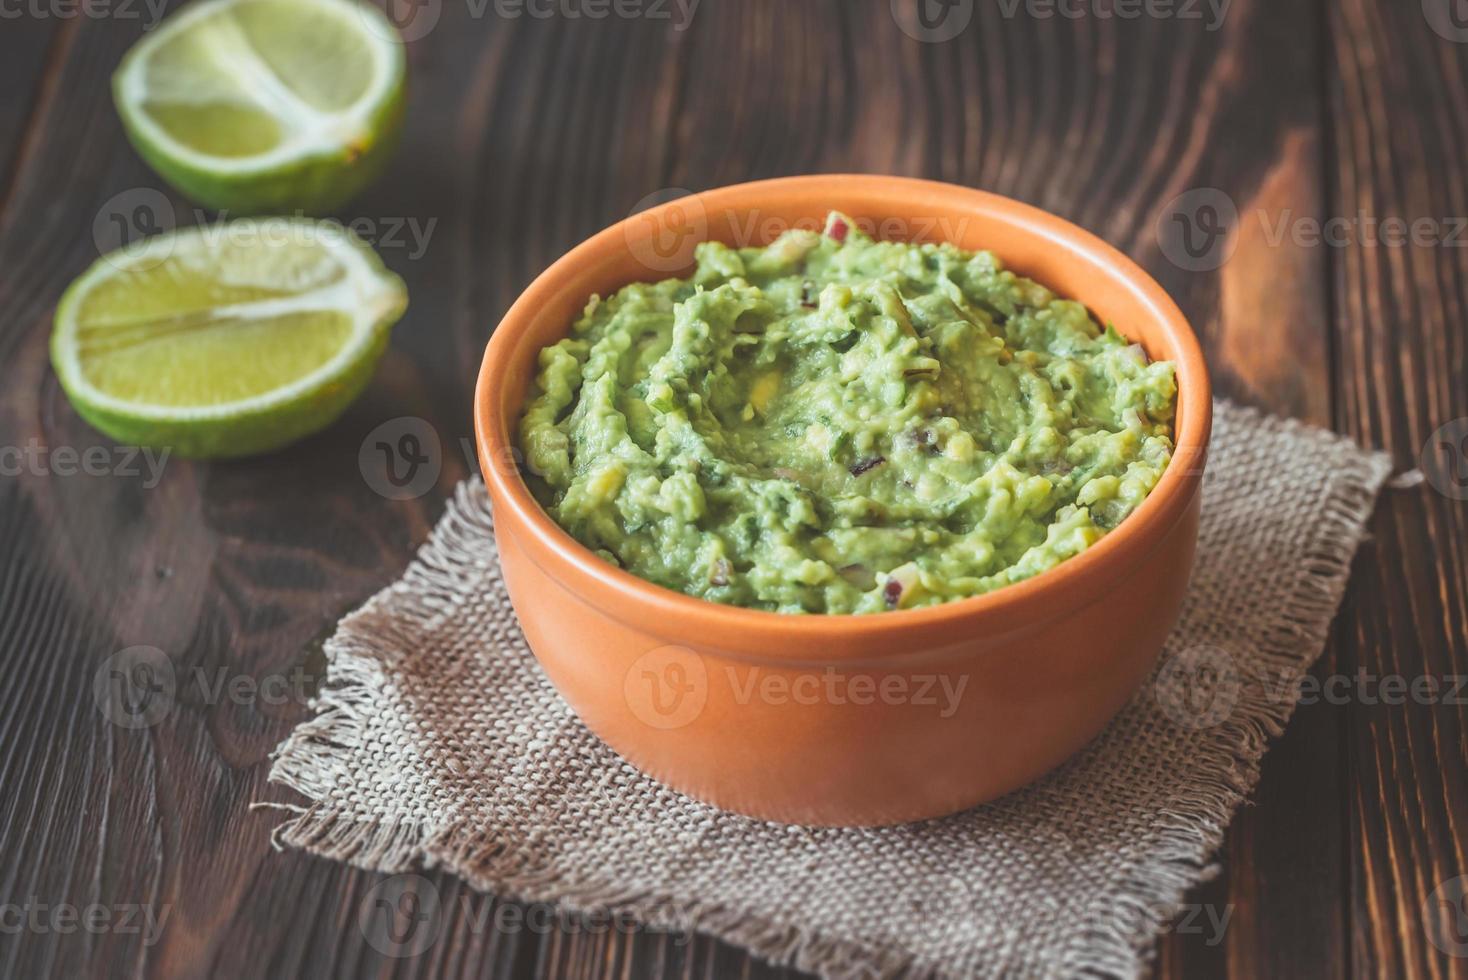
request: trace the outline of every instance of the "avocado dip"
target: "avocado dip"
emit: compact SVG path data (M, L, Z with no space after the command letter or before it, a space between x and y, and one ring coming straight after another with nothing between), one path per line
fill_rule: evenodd
M1004 269L995 255L950 246L874 241L851 219L833 212L823 231L792 229L764 249L699 244L692 278L629 285L608 298L592 297L568 338L543 350L519 433L528 483L554 520L600 557L650 582L720 603L791 613L863 613L924 606L979 595L1038 574L1087 549L1128 516L1158 482L1171 457L1176 390L1173 364L1153 361L1109 326L1102 330L1084 306Z

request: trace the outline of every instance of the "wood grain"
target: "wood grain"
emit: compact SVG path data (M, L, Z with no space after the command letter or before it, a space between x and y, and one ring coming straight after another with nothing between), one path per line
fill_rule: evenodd
M73 33L53 19L25 18L7 26L7 58L0 70L0 89L9 96L0 104L0 147L8 147L0 172L0 223L11 211L7 206L13 193L17 174L29 150L28 137L37 130L41 119L50 109L57 75L66 58L68 45Z
M1465 44L1436 35L1419 9L1373 0L1351 0L1332 7L1333 206L1337 215L1431 221L1442 240L1400 246L1373 243L1365 234L1338 251L1334 280L1336 420L1341 430L1391 451L1404 467L1414 466L1435 429L1468 414L1468 333L1463 316L1468 251L1447 241L1468 216L1462 151L1468 132ZM1458 703L1350 704L1348 732L1353 771L1349 797L1353 959L1361 972L1415 977L1468 976L1468 960L1444 956L1424 940L1424 909L1438 885L1468 873L1464 816L1468 811L1468 714L1459 691ZM1362 559L1339 626L1343 666L1381 676L1449 678L1468 674L1468 504L1423 487L1390 495L1377 514L1375 551Z
M792 173L857 170L922 175L995 190L1045 207L1092 229L1136 257L1174 294L1204 337L1222 393L1386 446L1406 469L1439 424L1468 415L1463 249L1322 247L1275 235L1281 217L1468 215L1466 47L1434 34L1415 1L1234 0L1218 30L1184 19L1005 15L1001 4L977 3L972 25L952 41L924 44L899 31L886 0L703 0L689 26L654 19L495 17L494 6L443 0L436 29L408 46L413 86L406 140L390 174L342 216L411 229L378 244L386 261L408 281L413 305L370 392L331 430L270 458L210 465L171 461L156 488L141 477L0 476L0 902L139 903L170 910L160 943L125 933L0 935L0 976L459 976L762 978L790 975L707 938L604 931L539 912L535 928L504 926L531 913L428 873L447 909L440 941L412 960L386 958L356 924L378 876L268 846L275 815L248 806L281 793L265 784L269 752L307 712L300 701L230 703L190 686L168 719L143 732L110 725L95 708L92 677L112 653L138 643L165 650L180 677L316 678L330 624L398 574L473 461L464 454L474 369L492 326L529 279L559 254L652 194ZM1424 941L1422 904L1438 883L1465 873L1464 710L1460 706L1304 705L1266 760L1261 787L1231 827L1216 878L1187 899L1231 915L1225 936L1172 930L1158 944L1163 976L1463 975L1466 967ZM162 187L125 145L106 80L141 25L103 18L28 18L0 34L0 446L111 447L66 405L46 364L49 317L62 288L97 255L92 223L116 195ZM1468 506L1421 488L1388 497L1318 675L1366 669L1406 675L1468 673ZM418 500L390 502L374 493L357 467L358 446L375 425L402 415L426 419L444 446L436 489ZM1209 271L1183 269L1158 226L1179 194L1214 187L1239 213L1230 260ZM208 218L169 194L179 224Z

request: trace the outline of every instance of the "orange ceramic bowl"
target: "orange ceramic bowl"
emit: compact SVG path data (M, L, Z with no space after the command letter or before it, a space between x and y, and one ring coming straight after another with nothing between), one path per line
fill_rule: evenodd
M530 646L553 683L588 726L634 766L692 797L757 818L811 825L882 825L950 814L1021 787L1067 759L1100 731L1145 680L1179 611L1195 553L1203 465L1211 424L1210 386L1199 344L1177 306L1143 270L1103 241L1057 217L993 194L934 182L879 176L829 175L783 178L729 187L662 204L611 227L571 251L537 278L507 313L487 347L475 398L476 433L506 585ZM790 226L820 227L830 208L871 223L882 237L950 241L966 249L993 249L1011 268L1082 302L1158 358L1176 362L1179 390L1175 460L1140 508L1095 546L1036 578L981 596L921 609L866 615L788 615L719 605L652 585L598 558L559 527L534 499L515 462L519 415L542 348L565 336L592 293L607 295L627 283L687 273L696 240L762 245Z

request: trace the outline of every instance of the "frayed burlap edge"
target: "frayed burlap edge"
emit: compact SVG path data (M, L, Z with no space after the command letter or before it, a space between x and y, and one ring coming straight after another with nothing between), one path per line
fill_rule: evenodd
M296 848L386 874L440 866L477 888L516 900L554 903L573 915L620 909L652 929L705 932L743 947L769 962L835 978L904 978L936 980L956 975L907 951L824 937L719 905L624 889L600 877L538 867L510 841L477 823L453 821L443 825L388 819L364 821L316 801L307 806L265 801L254 805L292 814L271 832L272 846ZM277 747L269 779L321 802L346 774L391 664L402 657L404 623L421 630L450 610L461 571L488 561L476 544L493 534L488 501L477 479L459 485L443 516L402 577L343 620L324 648L330 665L328 680L313 705L318 712ZM1062 958L1067 975L1135 976L1155 954L1159 909L1178 908L1188 890L1218 873L1210 863L1235 810L1257 783L1267 741L1281 734L1295 706L1290 699L1271 699L1254 684L1245 687L1230 719L1210 733L1220 750L1200 775L1206 784L1175 799L1148 852L1153 863L1124 884L1105 915L1078 931ZM1380 488L1392 471L1385 454L1367 454L1345 437L1222 402L1219 408L1261 427L1339 449L1339 463L1326 493L1305 568L1281 607L1281 617L1261 643L1261 662L1299 675L1319 656Z

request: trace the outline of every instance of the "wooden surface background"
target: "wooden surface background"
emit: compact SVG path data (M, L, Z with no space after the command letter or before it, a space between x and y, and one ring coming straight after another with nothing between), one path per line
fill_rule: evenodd
M471 464L461 452L475 368L490 329L521 288L552 259L653 192L813 171L919 174L1001 192L1052 210L1100 234L1146 265L1182 304L1205 340L1222 394L1347 433L1413 467L1434 430L1468 414L1468 252L1452 230L1468 206L1468 51L1449 17L1458 0L1233 0L1219 24L1206 4L1122 20L1106 0L1071 5L1082 17L1045 16L1047 3L986 0L946 8L973 21L951 41L923 43L900 30L888 0L703 0L691 19L583 17L569 0L549 17L504 17L494 2L418 0L433 29L409 45L412 91L406 142L388 177L342 215L370 219L385 258L409 282L413 305L370 392L331 430L278 455L211 466L171 460L154 488L145 477L62 475L60 463L0 479L0 907L133 903L170 911L158 943L116 928L100 934L0 927L0 975L762 977L784 975L714 941L577 928L483 928L495 903L433 875L452 914L439 941L416 959L385 958L355 925L359 907L378 876L268 846L275 815L248 806L282 792L265 784L269 752L307 712L301 704L185 695L168 719L139 732L108 723L91 695L95 672L122 647L162 648L180 671L258 681L320 666L319 643L337 619L398 574ZM1161 976L1465 976L1468 965L1428 943L1423 908L1437 887L1468 871L1464 706L1376 703L1359 683L1344 704L1305 704L1266 759L1261 786L1230 827L1219 876L1188 899L1230 917L1224 936L1176 926L1159 942ZM66 0L6 4L0 22L0 445L48 450L112 445L81 422L61 395L45 354L53 307L66 284L96 258L116 213L137 225L163 186L126 145L109 96L108 76L149 19L141 0L79 16ZM1424 486L1385 495L1317 674L1450 677L1468 673L1468 504ZM447 445L436 487L418 500L392 501L374 492L357 465L362 438L382 421L407 415L429 419ZM1174 200L1211 187L1239 213L1222 267L1191 272ZM1375 241L1360 218L1434 221L1437 237L1400 247ZM1313 244L1301 219L1357 219L1334 245ZM422 254L391 227L410 218L431 232ZM177 223L194 222L190 204L168 193Z

